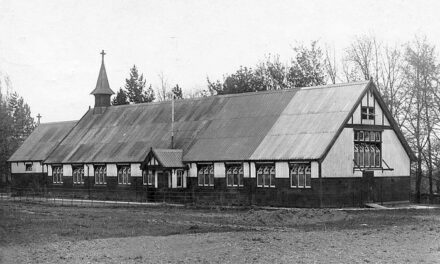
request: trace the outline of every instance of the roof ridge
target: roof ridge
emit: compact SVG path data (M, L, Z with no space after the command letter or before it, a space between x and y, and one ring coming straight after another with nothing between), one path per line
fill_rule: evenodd
M260 91L249 92L229 94L219 95L215 95L204 97L190 98L186 98L174 100L175 103L186 101L192 101L205 100L209 98L225 98L234 97L249 96L269 94L275 93L279 93L296 92L300 90L324 89L334 88L355 85L366 84L370 81L359 81L357 82L343 83L323 85L316 86L302 87L293 87L285 89L272 90ZM110 107L129 107L149 105L156 105L160 104L171 103L171 100L165 100L167 101L151 102L147 102L135 104L116 105Z
M40 123L40 125L47 125L60 124L73 122L77 122L80 120L68 120L64 121L58 121L48 122Z

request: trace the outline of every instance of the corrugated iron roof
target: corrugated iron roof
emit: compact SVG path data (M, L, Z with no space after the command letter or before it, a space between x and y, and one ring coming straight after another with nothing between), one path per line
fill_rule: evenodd
M355 83L274 91L210 97L175 101L174 148L183 150L183 161L259 160L302 159L318 159L330 143L362 92L367 86L367 82ZM46 160L47 163L138 162L142 162L151 148L166 149L171 148L171 102L161 102L109 107L101 114L94 114L92 109L81 119L72 131Z
M152 151L154 155L162 166L165 168L182 168L186 166L182 163L183 151L180 149L152 149Z
M355 103L366 88L368 82L361 82L359 83L353 83L337 85L318 87L303 88L299 90L281 114L276 122L250 158L253 160L260 160L271 159L276 160L299 159L319 159L336 134L338 130L353 108Z
M43 123L39 125L23 143L13 155L9 158L8 162L21 161L43 161L57 145L67 134L78 121L68 121L64 122Z

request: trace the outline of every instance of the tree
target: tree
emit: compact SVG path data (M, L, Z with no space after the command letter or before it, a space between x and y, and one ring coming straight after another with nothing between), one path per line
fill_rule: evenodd
M258 80L257 83L261 83L263 86L263 90L273 90L286 89L288 85L287 80L287 74L288 66L280 61L279 55L272 56L269 54L266 58L266 60L258 64L255 70L255 78Z
M427 43L426 38L422 39L417 38L415 41L407 44L405 53L404 86L407 91L403 110L408 116L402 126L409 142L415 151L417 160L416 169L416 201L420 203L421 193L421 185L423 174L423 161L426 165L429 181L430 197L433 194L432 185L433 163L432 152L432 139L434 133L433 126L433 112L438 110L431 107L432 103L432 98L435 98L434 91L434 87L437 83L439 72L439 68L435 54L435 47Z
M112 105L124 105L129 104L128 98L126 93L121 87L114 98L113 97Z
M337 69L336 54L334 47L332 52L328 46L326 46L325 53L325 63L324 61L325 69L326 73L328 77L332 84L335 84L336 82L337 77L337 73L338 67Z
M129 79L126 79L126 83L124 87L129 101L130 102L135 104L140 103L150 102L154 101L155 97L151 84L146 91L145 89L146 85L146 81L142 73L139 77L138 70L134 64L130 71L130 75Z
M23 98L16 93L12 91L11 83L7 75L4 77L0 74L0 183L4 181L9 173L9 169L6 162L7 160L17 149L32 132L36 125L31 115L30 107L25 103ZM6 90L6 95L2 92Z
M317 41L312 41L310 48L307 48L302 45L295 47L294 50L296 52L296 56L294 60L292 60L292 64L288 72L287 81L290 87L301 87L322 85L325 84L325 75L324 71L325 63L323 59L322 51L317 45Z
M182 90L178 84L177 84L173 87L172 92L174 94L174 98L177 99L183 99L183 94Z
M368 80L373 77L377 82L378 78L378 55L379 57L378 48L378 43L374 37L365 35L356 37L349 47L346 51L346 61L351 62L355 72L361 73L364 80ZM360 77L359 75L355 77Z

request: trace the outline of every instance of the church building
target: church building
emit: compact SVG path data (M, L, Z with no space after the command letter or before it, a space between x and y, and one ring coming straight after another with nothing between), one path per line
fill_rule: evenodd
M410 165L414 155L372 81L368 81L271 91L205 97L161 102L111 106L110 101L112 94L106 72L103 56L96 87L91 93L95 98L95 104L77 121L40 124L9 160L14 186L41 185L49 190L84 190L84 193L108 191L106 199L119 199L118 190L144 201L152 201L158 195L167 193L177 203L182 196L186 201L244 205L258 205L300 207L329 207L362 206L367 202L379 202L409 200L410 190Z

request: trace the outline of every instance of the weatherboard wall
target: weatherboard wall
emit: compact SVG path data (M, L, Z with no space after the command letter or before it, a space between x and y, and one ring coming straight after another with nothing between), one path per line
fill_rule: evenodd
M322 163L322 177L330 178L335 177L362 177L362 171L357 171L353 172L354 162L354 128L344 128L326 157ZM374 177L387 177L410 176L410 159L394 131L391 128L383 130L382 135L382 158L390 167L394 169L393 171L386 170L382 172L382 170L374 170ZM381 165L386 168L385 164Z
M11 172L14 173L42 173L43 171L43 167L41 163L39 162L11 162ZM26 164L32 164L32 170L28 171L26 171Z

